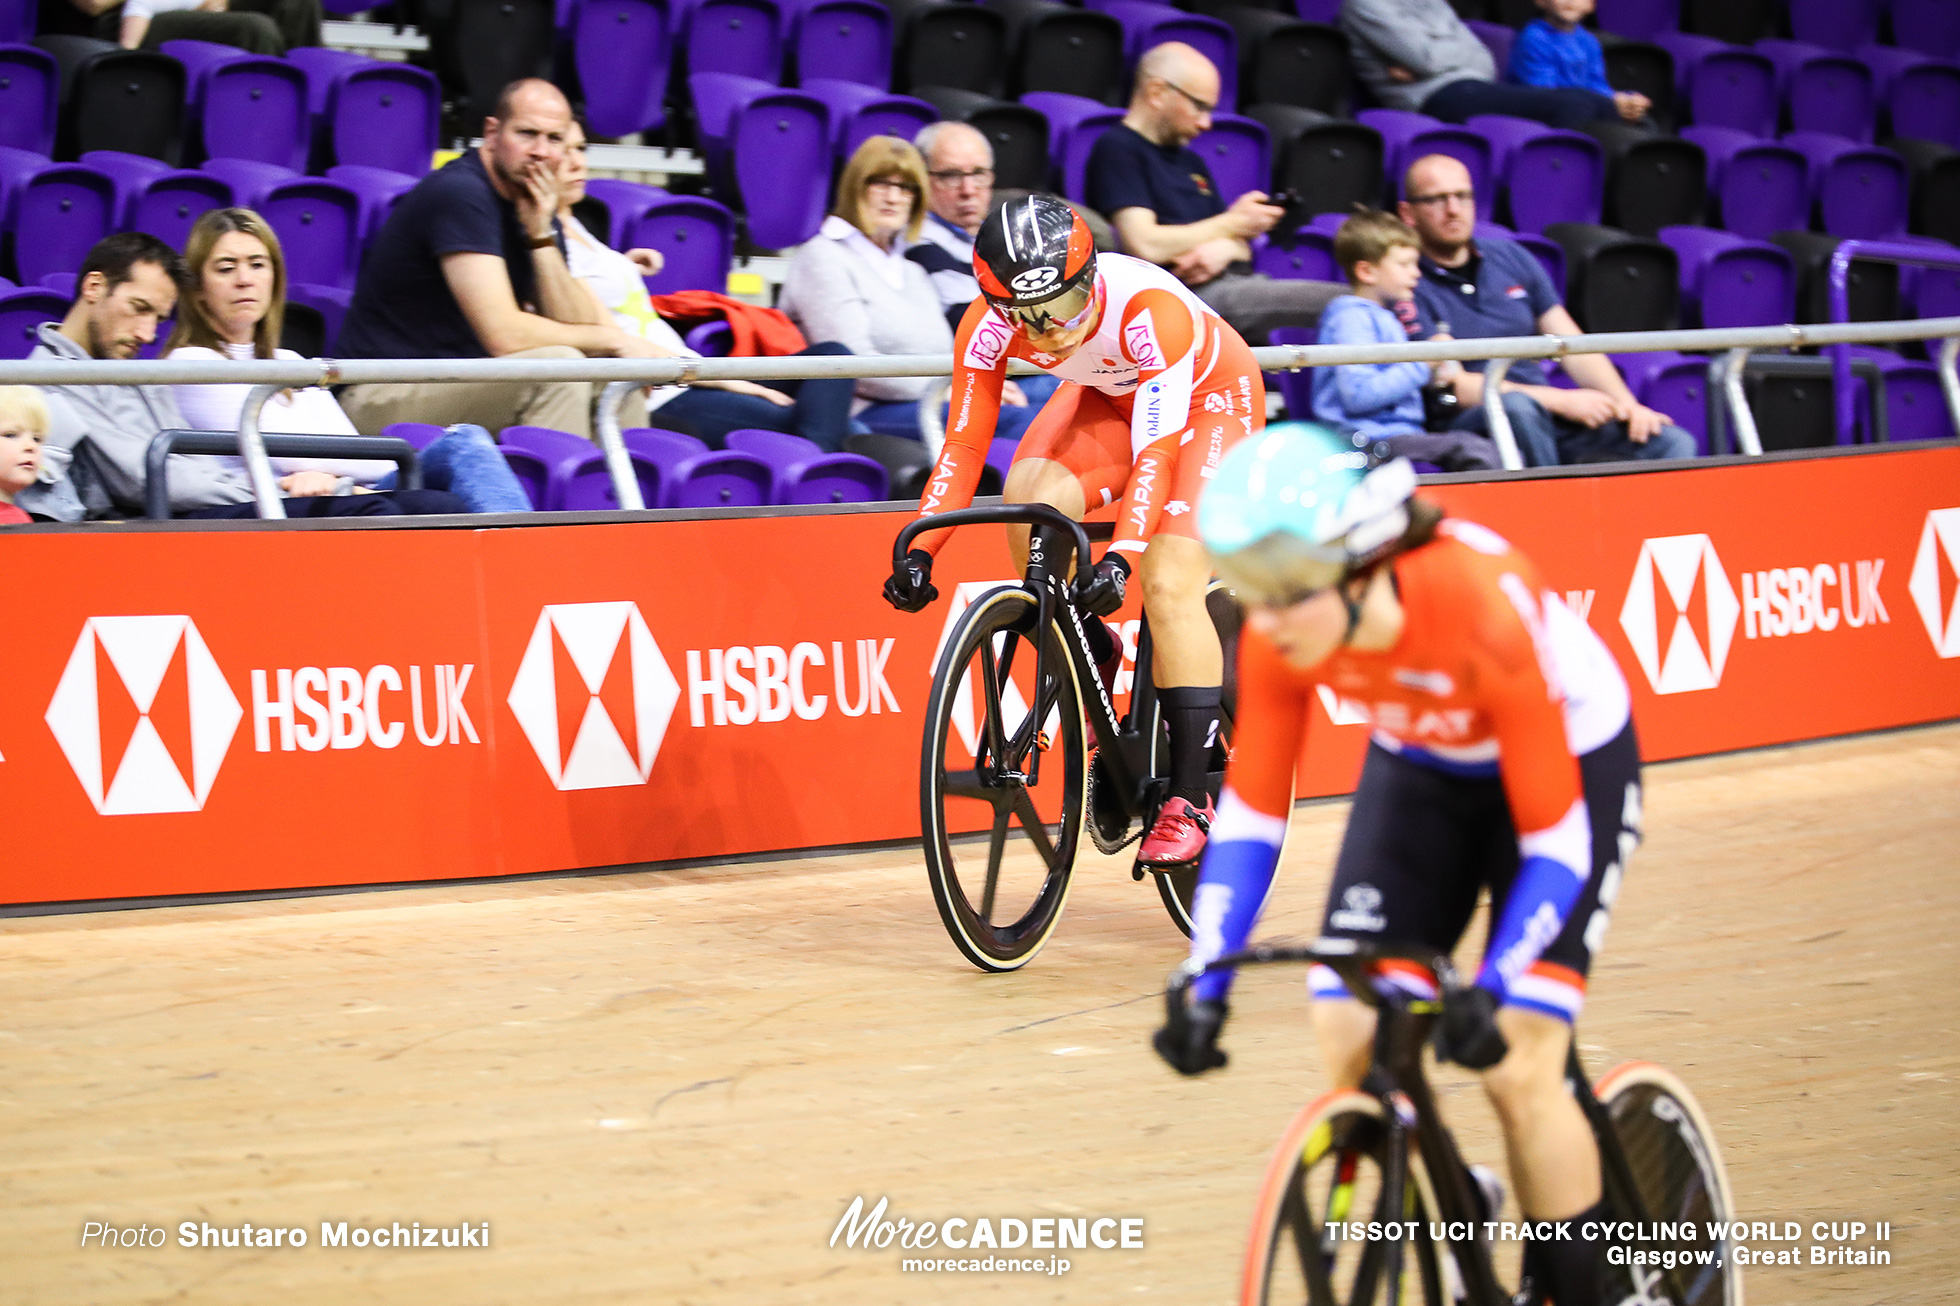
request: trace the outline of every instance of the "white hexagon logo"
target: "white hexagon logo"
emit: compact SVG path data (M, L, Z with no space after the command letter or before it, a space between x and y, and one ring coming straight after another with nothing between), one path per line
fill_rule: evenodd
M244 713L192 620L184 615L91 617L84 626L43 718L99 815L175 813L201 811Z
M1908 583L1908 589L1937 654L1943 659L1960 657L1960 507L1929 511Z
M638 785L647 782L680 693L679 684L635 603L628 601L544 606L507 697L508 704L555 787L561 791Z
M1620 613L1620 624L1655 693L1668 694L1710 689L1718 686L1740 616L1740 604L1707 534L1653 538L1643 542L1629 591ZM1697 589L1703 594L1700 605L1694 602ZM1660 598L1666 595L1666 617Z

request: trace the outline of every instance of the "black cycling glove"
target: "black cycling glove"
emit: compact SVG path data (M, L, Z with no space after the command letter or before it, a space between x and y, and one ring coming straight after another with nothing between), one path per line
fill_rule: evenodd
M1499 1000L1490 990L1477 984L1446 995L1442 1016L1435 1029L1433 1042L1436 1054L1440 1060L1453 1061L1468 1069L1485 1070L1503 1060L1509 1047L1495 1020Z
M923 550L913 549L894 568L883 589L885 599L901 612L916 613L938 598L938 592L930 579L933 560L932 555Z
M1081 610L1098 617L1107 617L1118 611L1124 603L1131 566L1121 553L1109 552L1088 577L1078 582L1076 600Z
M1180 993L1167 1003L1167 1023L1152 1037L1153 1048L1165 1061L1182 1075L1193 1076L1227 1065L1227 1054L1217 1047L1217 1041L1228 1013L1228 1004L1223 1000L1194 1002L1186 1005Z

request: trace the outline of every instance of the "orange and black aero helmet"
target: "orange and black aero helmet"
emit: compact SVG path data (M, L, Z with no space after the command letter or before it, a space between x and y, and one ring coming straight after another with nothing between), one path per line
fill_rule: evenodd
M1031 337L1078 324L1094 304L1095 254L1093 239L1085 222L1065 201L1050 195L1036 194L1001 204L986 220L976 238L973 267L983 295L1009 322Z

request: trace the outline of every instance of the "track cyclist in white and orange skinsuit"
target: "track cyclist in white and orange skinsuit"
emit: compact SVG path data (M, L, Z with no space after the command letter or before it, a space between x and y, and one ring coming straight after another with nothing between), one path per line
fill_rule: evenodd
M1234 751L1194 901L1193 965L1245 947L1272 880L1312 701L1325 689L1367 717L1374 729L1328 896L1322 934L1454 950L1486 889L1491 896L1489 936L1475 982L1447 1004L1438 1050L1482 1075L1506 1138L1511 1174L1526 1219L1556 1226L1553 1239L1526 1244L1527 1300L1596 1306L1602 1295L1606 1245L1581 1231L1605 1217L1598 1152L1586 1119L1563 1081L1573 1023L1641 822L1639 759L1626 683L1609 649L1543 582L1534 565L1493 532L1413 497L1415 474L1402 459L1371 469L1346 440L1319 425L1284 423L1241 445L1222 462L1198 510L1200 531L1219 572L1244 604ZM1375 1015L1319 967L1310 978L1316 1034L1336 1087L1358 1087L1370 1064ZM1195 979L1187 1007L1155 1037L1157 1052L1186 1075L1224 1064L1218 1048L1230 971ZM1434 996L1433 977L1412 964L1384 963L1380 980Z
M974 269L983 293L967 311L956 338L947 437L920 507L921 517L969 506L990 446L1009 359L1024 360L1064 381L1022 438L1004 486L1007 503L1046 503L1078 521L1088 512L1120 502L1113 541L1088 588L1085 605L1098 618L1120 607L1133 569L1139 572L1155 651L1153 675L1170 733L1170 793L1138 852L1142 864L1167 867L1190 863L1201 853L1213 810L1205 779L1219 718L1223 672L1221 647L1204 601L1211 568L1194 526L1199 493L1227 448L1265 425L1262 374L1241 337L1171 274L1126 255L1096 256L1086 224L1059 198L1036 195L1006 203L987 219L976 239ZM948 533L928 532L886 585L886 597L901 610L917 611L937 595L929 580L932 560ZM1122 647L1106 622L1086 622L1092 653L1104 668L1114 667ZM1015 527L1011 539L1017 567L1026 568L1027 530Z

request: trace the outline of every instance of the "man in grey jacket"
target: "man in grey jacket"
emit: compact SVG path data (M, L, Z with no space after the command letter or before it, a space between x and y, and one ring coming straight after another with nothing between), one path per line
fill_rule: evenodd
M16 495L16 504L37 516L77 521L89 511L142 511L148 447L159 431L186 427L169 385L76 385L41 386L51 415L41 483ZM142 232L121 232L104 238L90 251L78 274L75 300L61 323L42 323L31 360L131 360L155 340L188 280L182 258L165 243ZM237 461L205 456L173 455L168 462L169 498L175 516L246 517L257 515L249 480ZM280 479L289 517L401 513L404 507L381 495L336 496L337 478L318 472L299 472ZM430 505L430 511L463 511L460 501Z
M1598 117L1615 117L1611 101L1580 89L1539 87L1500 83L1490 51L1445 0L1343 0L1339 23L1349 39L1355 73L1385 107L1417 111L1459 125L1476 114L1502 114L1536 120L1555 127L1575 128Z

